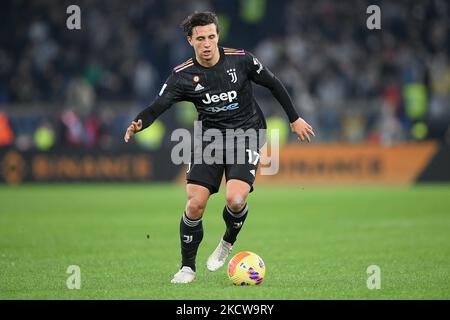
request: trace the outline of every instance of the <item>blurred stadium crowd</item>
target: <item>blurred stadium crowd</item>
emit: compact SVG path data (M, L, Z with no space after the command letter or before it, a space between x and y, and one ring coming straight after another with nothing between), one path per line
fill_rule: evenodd
M84 147L107 149L122 147L124 130L135 114L151 102L173 67L192 56L193 52L178 26L187 15L195 11L209 10L217 12L220 19L221 45L242 48L252 52L285 83L301 115L316 128L316 142L379 143L385 145L414 140L437 139L450 145L450 18L450 4L445 0L415 1L341 1L327 0L305 1L234 0L228 1L137 0L127 1L118 0L98 1L15 0L1 2L0 57L0 146L14 145L20 149L38 148L44 150L57 146ZM181 103L170 109L136 144L154 149L169 141L171 128L190 127L197 116L194 107L187 103ZM256 88L257 98L271 125L280 126L278 118L287 119L279 105L264 88ZM76 3L81 9L81 30L67 30L66 25L66 7ZM367 7L375 3L381 7L381 30L370 30L366 27Z

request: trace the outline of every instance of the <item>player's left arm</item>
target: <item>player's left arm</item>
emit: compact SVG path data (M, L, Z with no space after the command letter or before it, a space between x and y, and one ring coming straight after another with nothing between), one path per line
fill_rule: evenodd
M268 69L260 63L258 59L251 54L246 52L245 56L249 78L256 83L269 89L273 95L281 105L289 118L291 130L296 134L301 141L305 141L305 139L310 143L311 136L315 136L312 126L299 116L286 89L280 80Z

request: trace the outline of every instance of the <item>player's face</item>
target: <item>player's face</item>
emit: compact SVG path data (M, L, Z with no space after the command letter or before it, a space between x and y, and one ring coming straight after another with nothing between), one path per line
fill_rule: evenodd
M215 24L208 24L210 25L200 26L194 27L192 31L192 36L188 38L189 43L193 46L196 56L203 60L210 61L217 57L218 53L218 44L219 36L217 32Z

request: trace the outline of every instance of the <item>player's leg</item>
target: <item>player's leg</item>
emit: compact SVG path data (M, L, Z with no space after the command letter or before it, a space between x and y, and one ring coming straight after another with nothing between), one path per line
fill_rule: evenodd
M180 221L180 238L182 262L180 271L176 274L172 280L172 283L185 283L192 282L195 277L195 273L196 269L195 264L196 257L199 246L203 238L203 231L202 218L210 193L210 191L205 187L200 185L188 183L186 187L187 197L188 198L184 212Z
M240 152L245 152L245 155L253 155L246 157L245 163L239 163L239 160L234 163L226 164L225 169L225 174L227 182L226 195L226 204L223 210L223 216L226 226L225 234L214 251L209 257L207 261L207 268L211 271L215 271L224 265L227 258L230 253L238 235L241 230L247 216L248 212L247 198L249 193L253 191L253 185L259 160L259 152L252 152L252 149L248 147L248 144L244 144L246 149L241 150L241 145L237 145L234 154L236 155ZM256 153L257 156L253 157Z
M203 228L201 219L205 210L207 201L210 195L218 192L223 174L224 170L224 165L218 164L207 164L203 163L197 164L193 163L187 172L187 188L186 186L188 200L186 205L186 209L180 221L180 235L182 262L182 267L179 272L175 275L172 281L174 283L185 283L192 282L195 277L195 261L198 248L203 237Z
M233 245L240 231L247 216L248 210L247 198L251 188L249 184L241 180L232 179L227 182L226 199L226 205L223 211L223 216L226 226L226 231L223 237L223 240Z
M195 261L198 248L203 238L203 231L202 218L210 193L208 189L202 186L195 184L187 184L186 189L188 199L186 205L183 215L180 222L180 236L182 260L182 266L188 266L195 272Z
M207 268L211 271L215 271L224 265L227 258L230 253L238 235L244 223L248 213L248 209L247 198L251 188L248 182L236 179L231 179L227 181L226 198L226 204L223 210L223 216L226 226L225 234L214 251L209 257L207 261Z

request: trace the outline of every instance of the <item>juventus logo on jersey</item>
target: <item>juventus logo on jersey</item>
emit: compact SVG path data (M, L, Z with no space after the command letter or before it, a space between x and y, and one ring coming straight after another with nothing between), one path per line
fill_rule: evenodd
M183 241L183 242L188 243L192 242L193 238L193 236L191 235L183 235L184 240Z
M237 81L236 69L231 69L227 70L228 75L232 76L231 77L231 81L232 83L236 83Z

